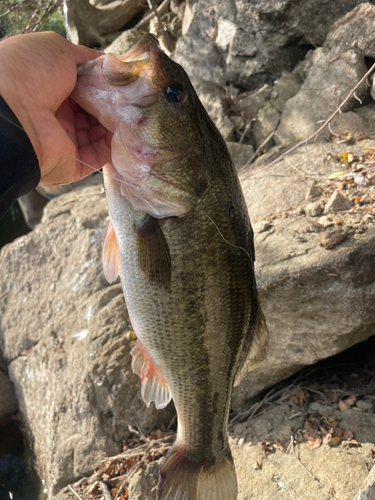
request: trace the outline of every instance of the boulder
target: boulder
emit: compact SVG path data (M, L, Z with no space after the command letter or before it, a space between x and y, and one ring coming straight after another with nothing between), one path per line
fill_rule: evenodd
M355 499L356 500L375 500L375 467L374 465L368 476L362 485L358 494Z
M350 49L343 52L340 48L334 48L329 51L325 47L314 50L314 63L308 73L307 77L298 93L287 101L282 112L280 123L276 134L279 141L285 145L297 141L305 139L314 133L320 126L319 122L327 119L346 97L359 80L363 77L367 70L363 56L354 50ZM363 99L368 91L367 85L365 81L357 90L356 94L359 99ZM359 101L352 97L342 110L347 112L359 105Z
M327 119L330 115L341 103L367 71L365 58L375 58L375 6L368 3L363 3L337 21L330 30L322 47L316 49L310 57L309 66L306 78L297 94L286 102L277 132L277 137L280 142L285 145L295 141L306 139L319 128L319 122ZM363 82L341 110L348 111L358 107L369 93L368 82ZM355 131L362 126L354 122L350 125L344 122L337 117L332 129L339 134L345 131L345 127Z
M183 35L177 42L175 54L176 61L183 65L191 77L215 81L225 84L229 82L243 89L255 88L261 82L270 82L281 75L283 71L291 71L298 62L302 60L310 47L322 44L332 24L360 3L359 0L345 0L338 3L332 2L328 3L323 0L288 0L281 2L266 0L259 2L244 0L221 2L213 0L188 0L183 27Z
M230 98L227 93L225 87L210 81L199 80L194 82L194 87L200 100L223 137L225 141L232 141L234 137L234 125L228 117L229 109L232 103Z
M132 46L136 44L143 35L144 31L139 30L135 29L130 29L121 33L121 35L116 38L112 43L105 48L105 53L110 53L123 54L129 50Z
M121 451L123 441L129 434L128 426L140 426L145 432L171 420L173 406L157 411L152 405L148 410L141 398L139 377L132 373L130 351L134 337L131 331L120 283L108 285L102 272L101 257L102 234L108 217L104 190L100 185L71 192L53 200L46 206L43 220L34 231L2 248L0 259L0 291L2 299L0 305L0 344L17 397L23 420L33 442L37 467L51 496L69 482L91 472L96 463L108 453L113 454Z
M235 167L238 170L242 169L251 158L254 154L254 150L252 146L244 144L241 144L233 142L227 142L226 144L228 148L230 154Z
M326 250L320 244L319 233L306 231L306 219L302 216L291 216L286 218L275 219L266 231L255 235L256 269L257 282L263 311L267 321L270 338L270 348L267 360L252 372L246 375L244 381L233 391L232 408L239 409L255 394L311 364L342 351L375 334L375 312L372 306L375 299L375 256L373 250L375 242L375 226L371 226L362 234L349 235L341 244L332 250Z

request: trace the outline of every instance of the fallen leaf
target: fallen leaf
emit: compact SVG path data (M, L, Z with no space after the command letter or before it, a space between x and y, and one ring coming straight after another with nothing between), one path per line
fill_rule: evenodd
M324 436L323 440L323 444L329 444L332 438L332 435L329 433L328 433Z
M328 178L330 180L337 178L343 175L344 173L345 175L345 171L338 171L340 172L335 172L329 175Z
M344 412L350 409L351 407L351 405L350 405L345 402L341 400L340 399L338 406L341 411Z
M297 392L289 399L290 403L291 403L297 406L302 406L310 396L308 392L305 390L299 387L298 386Z
M340 444L341 440L341 438L339 437L334 437L330 440L329 445L329 446L334 447L338 446Z
M349 430L347 429L346 431L345 429L342 436L344 440L349 440L349 441L353 439L353 433Z
M322 439L318 436L315 438L314 438L310 436L305 446L306 449L312 450L317 448L321 445Z

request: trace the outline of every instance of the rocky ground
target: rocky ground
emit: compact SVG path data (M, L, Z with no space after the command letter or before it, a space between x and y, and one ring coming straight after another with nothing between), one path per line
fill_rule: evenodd
M237 472L239 485L239 500L261 499L298 500L361 500L374 498L375 492L374 474L370 472L375 463L375 401L374 342L372 338L363 345L359 345L343 354L305 370L267 392L260 400L238 412L232 412L230 420L230 441ZM132 429L133 436L124 446L122 453L105 459L92 475L66 487L55 498L59 500L71 500L78 494L82 500L96 498L105 500L108 492L115 499L154 500L158 475L158 468L174 437L174 431L163 429L146 436L138 429Z

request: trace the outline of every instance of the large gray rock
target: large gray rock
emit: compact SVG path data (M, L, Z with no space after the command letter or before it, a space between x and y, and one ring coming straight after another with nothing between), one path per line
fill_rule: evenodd
M217 81L223 84L229 82L246 89L253 88L257 83L280 76L283 71L291 71L297 62L304 58L308 46L322 44L332 24L357 5L360 0L344 0L338 3L321 0L288 0L281 2L266 0L255 2L248 0L232 0L225 2L218 2L214 0L188 0L183 27L183 36L177 41L175 59L184 66L188 73L194 78Z
M368 476L362 485L359 492L355 499L356 500L375 500L375 465L371 470Z
M306 366L342 351L375 334L375 312L372 305L375 300L375 278L372 271L375 267L375 228L372 224L364 234L349 237L334 250L325 250L320 244L319 234L306 232L306 220L303 216L275 219L267 230L255 236L257 282L263 310L268 324L270 339L270 348L267 360L255 370L247 375L244 380L234 391L232 407L238 409L256 393L291 375ZM353 304L353 297L362 297Z
M309 71L307 77L298 93L286 102L277 131L277 137L282 144L286 144L305 139L311 135L319 128L321 120L326 120L345 98L367 70L363 56L354 50L349 49L344 52L339 48L327 49L323 47L314 51L313 65ZM368 91L368 85L364 81L355 94L362 100ZM349 111L360 104L353 96L342 110Z
M277 137L282 144L288 144L294 141L306 139L320 127L319 121L326 120L330 115L341 103L367 71L365 57L375 57L375 5L364 3L357 6L353 11L348 13L334 24L328 34L323 47L316 49L309 59L310 67L307 72L307 76L299 92L287 101L283 110L279 127L277 131ZM342 111L349 111L357 107L369 91L368 82L363 82L342 109ZM341 129L334 132L340 133Z
M131 372L130 348L133 339L120 284L108 285L103 275L100 257L103 231L108 217L103 187L95 186L72 192L55 199L47 205L42 223L32 232L1 249L0 266L0 292L2 299L0 305L0 341L11 379L14 383L22 416L33 442L38 469L51 495L69 482L89 473L98 461L108 453L115 454L121 450L123 440L129 435L128 425L139 426L145 431L170 422L172 407L157 412L154 407L146 408L141 398L139 378Z

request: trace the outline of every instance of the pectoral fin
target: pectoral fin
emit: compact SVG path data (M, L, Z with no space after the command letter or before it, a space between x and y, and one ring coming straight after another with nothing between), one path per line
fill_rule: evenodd
M156 408L160 409L165 407L170 401L172 397L167 383L161 376L158 370L155 366L144 346L138 339L131 350L132 360L132 366L133 372L137 374L140 378L142 383L142 397L148 408L152 400L154 401Z
M260 305L259 297L257 295L257 305L256 318L254 323L252 323L249 329L248 338L245 342L239 364L234 384L236 387L242 380L246 373L254 369L267 358L268 350L268 346L269 342L268 337L268 332L266 322L262 311Z
M103 234L103 244L102 257L103 269L105 277L109 283L113 283L117 278L119 274L119 255L117 242L113 227L110 221Z
M160 285L169 289L171 278L171 261L168 244L160 227L157 220L151 216L147 216L143 224L139 225L135 224L134 229L136 236L137 251L140 268L151 283Z

